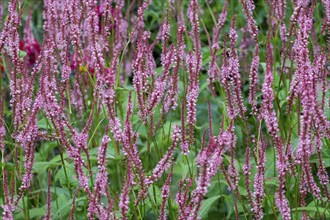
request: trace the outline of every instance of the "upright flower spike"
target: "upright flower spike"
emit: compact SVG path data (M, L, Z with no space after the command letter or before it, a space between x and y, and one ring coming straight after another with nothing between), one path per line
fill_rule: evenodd
M302 164L302 175L301 190L302 194L306 194L308 191L314 194L317 198L321 198L320 190L313 178L309 158L314 152L312 143L313 129L313 123L317 122L318 118L314 116L318 114L319 110L320 109L317 102L317 97L316 90L314 86L316 83L316 79L309 57L309 52L307 48L309 35L308 35L311 29L312 20L305 15L300 18L298 22L300 26L299 34L294 46L295 58L297 62L297 69L295 75L296 79L303 80L298 82L296 92L301 95L302 114L301 125L301 131L296 153L296 161ZM319 130L319 126L315 125L316 129ZM306 190L305 185L308 186Z
M325 165L323 160L322 157L322 141L320 137L316 131L315 138L315 143L317 150L318 160L319 164L318 169L318 177L323 190L328 199L330 199L330 195L329 191L327 187L328 186L330 181L329 178L328 174L326 171Z
M322 108L319 104L317 98L317 80L319 72L321 72L322 60L322 55L314 57L314 66L313 68L309 58L308 43L309 34L312 27L312 22L310 16L304 15L297 20L300 28L293 49L295 61L297 62L297 68L294 75L294 80L291 86L290 91L289 103L291 107L294 98L300 96L300 100L302 108L302 116L300 124L301 131L295 158L297 162L302 164L302 177L300 189L302 196L301 205L306 205L304 200L308 191L314 194L317 198L321 198L320 190L313 178L309 158L314 152L312 140L313 140L313 133L315 133L315 139L317 151L319 152L322 145L320 144L319 137L329 136L329 122L327 121ZM321 177L322 175L322 162L319 169Z
M106 167L107 167L106 161L106 157L108 145L109 141L110 143L110 138L106 135L102 138L102 142L100 148L99 146L98 155L98 174L96 178L95 189L94 191L96 192L100 191L100 193L105 196L106 196L107 192L108 182L107 178L108 174Z
M220 36L224 25L227 17L228 9L228 0L225 0L222 10L218 18L217 25L217 26L214 33L214 38L212 40L212 47L217 44L218 46L219 44Z
M176 202L179 206L178 220L182 220L187 219L191 210L191 205L189 205L187 204L189 199L189 189L192 185L192 180L190 179L186 179L184 180L180 180L179 184L178 185L178 191L175 198Z
M209 45L210 47L211 60L210 60L208 73L209 77L208 82L209 80L209 88L213 95L215 94L214 88L213 87L213 83L216 79L220 79L220 75L216 61L216 55L220 47L219 43L220 39L220 37L225 21L227 17L227 13L228 1L226 0L223 7L221 14L219 16L217 26L213 34L214 36L212 40L212 45Z
M286 46L284 46L288 40L288 36L287 29L285 22L286 8L286 1L284 0L280 0L278 1L274 1L273 4L274 17L276 18L279 23L279 25L280 37L283 42L283 48ZM274 22L276 22L275 20Z
M54 43L57 42L56 39L56 33L59 33L57 28L56 25L56 15L57 9L56 5L53 0L48 0L44 2L43 18L44 20L43 29L45 32L46 36L48 36Z
M2 151L2 153L5 149L5 142L4 140L6 132L3 111L4 105L3 107L4 101L2 100L0 100L0 151Z
M2 185L3 189L4 199L4 203L2 206L3 210L2 215L2 219L5 220L14 220L13 213L13 212L15 208L14 204L12 203L12 199L11 199L9 194L8 179L8 174L6 170L4 170L3 175Z
M139 8L138 11L137 24L137 28L140 33L144 27L144 17L143 19L144 12L149 6L152 2L152 0L145 0Z
M177 44L177 53L179 60L183 61L185 56L185 50L184 52L186 45L185 46L184 36L185 28L182 23L178 29Z
M328 90L327 79L326 61L326 57L325 48L322 48L321 54L315 57L314 62L314 74L316 78L319 78L319 83L322 90L321 108L321 111L324 111L325 105L326 94ZM314 83L314 87L317 87L317 83L316 86Z
M168 151L161 160L160 160L155 168L152 173L152 176L146 180L146 184L150 181L156 181L161 177L165 170L170 166L170 162L171 162L175 147L177 146L180 140L180 135L181 131L178 126L174 126L174 129L172 135L172 144L169 150ZM147 184L150 185L150 184L151 183Z
M313 73L312 74L312 82L313 80L312 87L312 93L314 97L313 100L315 102L314 107L315 105L315 114L313 122L314 123L317 130L321 136L322 137L330 137L330 123L327 119L324 108L325 104L326 94L328 90L327 82L326 78L327 72L325 61L326 60L325 55L322 51L320 55L315 57L314 62L314 66L312 69ZM320 86L322 93L321 103L319 105L318 98L318 91L320 91L318 88L318 84L321 84ZM318 83L318 81L322 82Z
M191 35L192 37L194 53L196 65L194 66L195 74L197 77L200 70L202 63L201 43L200 40L200 32L199 13L199 8L198 1L196 0L191 0L189 5L188 12L188 17L192 26Z
M191 145L194 141L194 128L196 121L196 107L198 96L199 89L198 85L192 85L188 90L186 108L187 106L187 119L189 138L189 142Z
M148 102L148 106L147 108L145 117L152 113L153 108L160 103L161 100L165 91L167 82L170 74L170 68L173 63L175 63L175 59L176 53L174 46L172 44L172 47L168 48L166 54L162 54L163 58L162 63L163 69L162 74L160 77L156 79L155 86L149 98Z
M127 110L124 133L122 142L123 146L124 155L128 158L128 162L130 163L130 168L128 169L132 169L136 170L141 188L144 189L145 175L141 160L139 154L136 142L136 140L138 136L139 135L133 132L133 127L130 121L133 113L133 107L131 94L130 92L128 99Z
M257 45L255 49L254 55L253 58L250 69L250 80L249 99L249 103L251 104L252 108L252 114L256 115L258 110L257 108L257 104L256 95L258 88L258 69L260 60L259 55L259 46Z
M275 16L279 19L283 19L285 17L286 7L286 1L284 0L280 0L273 3L275 3Z
M177 146L180 140L180 137L181 131L177 125L175 125L173 129L172 138L172 144L168 151L167 152L158 163L152 172L152 175L146 178L144 182L144 188L140 191L137 199L136 200L136 205L139 204L140 200L144 198L145 198L147 192L147 188L152 184L160 179L163 174L169 167L172 161L172 159L175 147Z
M44 220L51 220L51 193L50 189L51 183L51 174L49 170L48 173L48 180L47 195L47 205L46 214L44 218Z
M81 155L81 150L86 149L85 143L86 141L86 136L77 136L77 139L75 139L75 144L77 144L77 147L73 147L68 140L66 136L65 126L69 126L68 127L73 134L74 131L69 124L64 115L64 109L63 103L58 104L56 96L59 92L59 90L56 81L56 77L55 77L58 72L56 68L56 63L55 58L53 55L55 48L55 44L48 39L44 44L42 66L43 71L40 77L40 86L34 106L30 117L36 117L36 112L41 108L45 111L47 118L49 118L52 123L58 134L58 138L61 144L66 148L68 155L72 158L74 162L74 166L76 174L80 187L86 191L88 197L91 198L91 192L88 186L88 179L83 171L83 167L86 167L85 161L83 159ZM23 185L23 189L27 186Z
M200 208L203 197L206 195L211 179L217 172L222 163L222 157L223 153L228 150L233 143L232 142L234 138L231 136L236 135L229 131L221 131L217 137L211 137L207 146L202 146L202 149L198 155L197 162L200 168L199 176L198 177L196 189L193 191L191 205L191 210L188 219L193 220L197 218L197 215Z
M78 181L81 188L83 189L90 195L91 193L88 186L88 179L83 170L84 165L85 167L85 162L82 157L78 149L79 148L75 148L72 146L70 146L70 149L67 149L68 153L68 154L72 159L73 157L75 171L77 176Z
M198 95L199 87L198 81L199 73L202 63L202 57L200 41L200 31L199 18L198 16L199 12L199 8L197 0L191 0L188 10L188 15L190 22L192 26L191 34L193 43L193 51L188 54L186 60L188 68L189 78L189 83L187 91L187 98L186 102L187 112L187 118L189 138L189 143L190 145L194 143L194 128L196 121L196 107Z
M176 54L174 66L173 73L170 79L168 92L165 98L164 109L167 113L170 109L174 111L178 104L178 102L177 104L179 89L179 72L180 64L184 59L184 50L185 46L184 37L184 33L185 29L183 25L178 28L177 34L178 38L177 36Z
M101 203L100 199L101 195L106 196L107 196L108 190L108 174L106 160L106 155L108 143L110 142L110 138L105 134L99 147L98 152L98 172L96 176L96 180L94 186L94 191L93 196L90 200L90 202L88 210L88 217L92 219L93 219L93 215L95 214L101 218L102 214L101 212L104 208ZM111 202L107 205L111 208ZM106 129L106 134L108 131L108 126Z
M171 168L169 173L164 184L162 188L162 194L161 192L162 198L161 209L160 213L159 220L166 220L166 203L168 200L170 196L170 185L172 178L173 173L173 169L174 163L172 162Z
M236 141L235 128L233 124L233 122L232 121L228 130L230 131L232 135L229 137L231 137L230 144L230 157L231 155L230 163L228 169L228 176L231 182L228 187L229 190L233 191L237 189L239 180L239 175L235 160L235 155Z
M14 55L16 49L14 48L19 46L17 31L18 26L19 28L21 17L21 11L17 12L17 6L21 5L21 0L11 0L8 5L8 12L9 16L7 20L5 21L4 26L1 32L0 37L0 51L2 51L4 47L8 45L10 54Z
M20 73L20 77L17 81L18 86L19 84L20 96L19 100L16 104L16 108L18 113L17 118L26 119L31 111L33 104L34 93L35 88L34 86L35 78L40 69L42 61L42 55L40 46L38 42L34 36L30 25L31 19L31 10L27 17L27 18L24 30L24 37L20 42L19 49L26 52L26 56L20 57L20 61L22 69Z
M127 157L128 160L126 164L126 178L124 186L120 198L120 202L119 206L122 214L122 219L127 219L127 215L129 202L129 191L131 187L135 184L134 179L133 166L137 171L140 183L142 190L145 188L144 185L145 178L141 160L138 154L136 143L136 136L134 136L132 124L131 124L130 120L133 113L133 107L132 100L130 92L128 99L126 119L124 132L123 143L124 153Z
M147 104L147 99L145 94L151 93L149 84L148 79L150 77L154 77L156 66L154 58L153 58L151 49L149 45L148 41L150 37L150 32L145 31L140 39L139 39L134 60L132 64L133 73L134 73L133 77L133 81L134 89L136 90L137 94L139 113L140 118L145 122L147 117L148 112L146 108ZM159 93L155 93L152 98L156 101L160 100L159 99ZM162 81L158 86L159 87L157 91L161 90L165 88Z
M279 178L279 185L277 191L275 195L275 203L281 213L284 220L288 220L291 219L290 209L288 201L285 197L285 193L284 189L285 185L285 177L287 166L286 158L284 152L284 146L281 138L279 135L279 130L277 118L273 105L274 97L272 86L273 82L272 64L273 60L272 55L272 51L270 41L271 36L269 31L268 35L266 63L266 72L262 88L263 98L261 116L265 121L268 130L273 140L276 150L276 166Z
M255 174L254 181L253 204L252 209L255 219L262 219L264 215L262 207L263 200L265 196L264 188L265 174L265 170L266 150L266 146L263 142L261 138L260 137L260 141L257 144L258 148L258 152L257 159L258 157L257 166L257 173ZM261 129L261 127L258 128Z
M82 30L80 26L80 19L82 15L82 7L78 2L78 0L65 0L67 1L68 19L69 24L68 31L70 33L68 36L71 42L74 49L74 51L78 51L81 47L81 43L82 43L80 38L82 34Z
M255 40L257 41L258 33L258 28L256 22L253 17L252 14L255 7L253 1L249 0L241 0L241 5L242 3L244 13L247 18L247 22L249 31Z
M238 35L237 37L236 26L236 16L234 16L233 20L232 18L232 23L229 34L230 44L231 50L230 50L228 63L229 65L229 74L231 75L232 81L231 81L233 88L234 92L234 96L233 99L239 110L239 112L242 118L244 118L244 113L245 115L246 108L243 103L243 100L241 92L242 87L240 78L239 67L239 60L237 51L236 46Z
M167 50L167 45L170 35L170 31L169 14L169 10L167 10L166 17L164 22L162 26L161 35L160 37L162 41L162 50L161 59L162 63L164 63L166 58Z
M330 2L326 0L322 0L322 2L326 10L326 15L328 19L329 24L330 22Z
M251 182L250 178L252 165L251 164L251 152L248 138L246 138L246 144L247 142L245 157L245 161L242 169L245 177L245 185L247 192L247 197L249 201L251 209L253 209L254 206L253 205L252 194L250 186L251 186ZM254 137L250 137L252 138L252 142L253 144L254 139L255 141Z
M122 191L120 198L119 206L122 217L123 220L127 220L128 219L127 215L129 210L129 200L130 202L129 193L130 189L134 184L132 168L131 168L129 163L127 163L126 178Z
M53 16L49 22L54 22L53 27L53 28L57 28L53 30L50 30L54 32L55 38L56 41L54 42L59 52L59 58L58 62L62 63L61 64L61 73L62 83L66 82L69 78L71 73L71 70L69 62L69 48L70 44L69 37L69 31L68 33L70 23L69 22L69 11L70 5L69 1L64 0L61 4L56 4L56 2L51 0L52 4L50 5L52 12L54 12ZM56 25L60 23L62 25Z
M25 154L24 165L25 171L22 178L22 183L19 189L19 192L14 205L16 207L18 203L22 197L25 191L30 188L31 182L33 178L33 174L32 170L33 166L35 153L35 149L37 144L36 142L39 136L39 134L37 124L37 117L36 115L40 107L40 104L36 98L36 102L34 104L33 109L24 128L16 137L17 140L21 145L23 149Z
M16 133L18 128L21 125L24 119L23 112L21 108L23 98L20 86L21 82L21 74L23 70L23 63L19 55L20 51L19 46L20 46L19 33L19 29L21 22L22 9L20 6L22 1L16 0L11 0L8 5L8 18L5 22L0 37L0 52L8 54L11 59L12 67L9 71L10 71L10 85L9 83L10 91L10 97L11 95L10 103L13 113L14 125L14 129ZM3 50L6 49L6 51Z
M114 88L115 86L115 75L117 71L118 65L118 55L114 55L116 56L113 58L111 67L109 67L107 71L107 75L103 78L103 82L100 84L99 93L101 96L102 103L107 107L107 114L109 122L109 127L113 135L114 140L118 142L123 142L124 134L123 129L122 131L121 123L119 119L116 115L115 104L115 99L116 93Z
M183 103L181 109L181 125L182 127L181 132L182 130L181 135L182 133L181 138L181 145L180 143L181 150L184 155L188 155L187 154L189 151L189 145L187 140L186 139L186 133L185 116L185 111L184 113L185 107L185 103Z
M232 80L232 78L230 76L228 59L227 58L226 39L226 35L224 38L224 46L222 55L223 57L223 63L221 69L221 82L224 87L226 95L226 107L228 117L232 120L235 118L238 113L237 109L234 106L234 101L232 97L233 95L230 87L230 83Z
M25 172L22 178L22 184L20 188L21 193L22 193L29 188L33 177L32 168L33 168L34 158L35 143L32 143L36 140L33 140L33 142L27 143L25 147L26 149L25 161L24 162Z

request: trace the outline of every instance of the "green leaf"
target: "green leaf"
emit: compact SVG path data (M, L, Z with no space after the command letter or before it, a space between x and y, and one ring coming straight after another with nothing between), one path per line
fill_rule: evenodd
M57 162L61 161L61 156L62 155L56 155L56 156L52 158L50 162L54 163ZM63 156L63 160L69 157L68 156L66 153L62 153L64 154L62 156Z
M157 209L161 204L162 200L161 191L157 186L153 185L148 188L148 193L149 195L147 200L146 201L146 205L150 207L151 209L153 206L157 206Z
M322 215L323 215L327 218L330 218L330 210L326 208L318 207L300 207L292 209L295 211L302 211L313 212L317 212Z
M53 166L61 166L61 163L45 162L35 162L33 165L33 172L37 173L41 173L46 171L48 167Z
M42 208L33 208L29 210L29 215L30 219L33 219L44 216L46 212L46 208L44 207L40 207ZM15 217L13 218L18 220L21 219L25 219L24 214L25 216L25 213L21 211L19 212L18 213L14 215Z
M65 163L67 175L66 177L63 166L57 173L55 176L55 180L59 179L61 186L63 186L65 189L69 185L73 187L77 187L78 185L78 181L76 178L76 174L74 170L73 164L68 164L66 161Z
M63 204L57 211L54 217L53 215L54 220L55 219L64 219L64 217L67 217L70 211L70 210L72 203L73 200L72 199L66 200L68 202L65 202L64 201L62 197L62 201L65 203L61 203ZM88 198L85 196L78 198L75 199L75 203L79 202L80 201L86 200Z
M20 58L24 58L27 54L28 53L22 50L19 51L19 56Z
M55 194L56 193L58 195L65 195L70 196L70 194L69 190L65 188L55 187L51 187L50 190L50 192ZM36 194L42 192L48 193L46 192L48 192L48 188L46 187L44 188L43 188L30 192L32 194Z
M106 155L106 159L110 160L117 159L122 159L121 157L117 158L115 155L115 153L114 148L113 148L109 146L107 149ZM97 161L98 152L98 148L91 148L93 149L89 150L90 158L93 160ZM86 155L84 154L83 154L84 156Z
M219 196L215 196L207 199L203 201L202 202L201 208L199 213L198 216L203 219L206 218L210 208L211 208L215 201L216 202L221 196L220 194Z
M38 128L41 129L46 129L44 130L49 129L53 129L53 128L52 124L48 122L46 118L43 118L39 120L37 124Z

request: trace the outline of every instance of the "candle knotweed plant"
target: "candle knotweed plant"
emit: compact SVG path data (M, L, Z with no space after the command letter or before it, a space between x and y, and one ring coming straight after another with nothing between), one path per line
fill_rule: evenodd
M5 220L20 219L98 219L102 220L129 219L284 219L330 219L330 75L329 71L330 27L330 0L245 0L235 1L167 0L163 1L141 0L45 0L41 1L23 0L5 0L0 2L0 181L0 218Z

